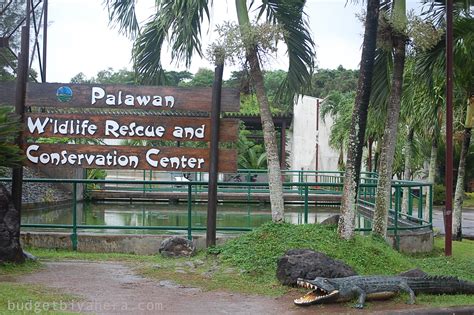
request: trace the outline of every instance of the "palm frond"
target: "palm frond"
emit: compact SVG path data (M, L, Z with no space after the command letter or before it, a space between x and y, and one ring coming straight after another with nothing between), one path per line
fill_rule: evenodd
M391 70L393 66L393 60L392 55L390 51L379 48L376 51L376 55L374 65L374 69L371 98L371 105L376 107L385 108L388 101L390 95L391 79Z
M115 27L117 27L120 33L130 37L135 37L139 32L139 24L136 15L135 10L136 0L104 0L104 4L108 10L110 23Z
M422 0L423 7L422 14L425 18L433 21L435 25L439 26L443 25L445 20L446 6L446 0ZM467 17L472 16L473 12L472 8L474 5L474 0L454 0L453 2L454 16L458 16L462 15Z
M134 44L133 57L136 71L143 81L156 84L165 80L165 74L162 66L161 59L162 47L166 40L171 46L172 58L178 62L184 62L187 68L190 66L193 53L196 52L199 56L203 56L201 45L201 25L205 17L209 18L208 0L166 0L162 1L157 1L157 13L149 19Z
M306 89L310 87L312 70L314 69L315 52L314 43L310 35L308 22L304 12L305 0L282 1L276 0L263 0L259 8L258 19L265 15L267 22L280 25L284 32L283 37L287 47L287 52L289 59L289 65L287 77L283 82L280 91L285 91L291 95L295 93L302 93ZM278 95L283 97L283 92Z

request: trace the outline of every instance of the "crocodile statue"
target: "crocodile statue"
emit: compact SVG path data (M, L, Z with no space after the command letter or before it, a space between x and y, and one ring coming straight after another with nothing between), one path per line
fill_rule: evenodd
M354 298L358 298L355 308L363 308L367 298L372 299L381 299L393 297L398 292L403 291L409 294L408 304L415 304L415 293L448 294L474 294L474 282L460 280L455 277L439 276L410 277L396 276L351 276L340 278L328 278L318 277L313 280L298 279L297 285L312 290L300 298L294 300L295 305L305 306L315 304L350 301Z

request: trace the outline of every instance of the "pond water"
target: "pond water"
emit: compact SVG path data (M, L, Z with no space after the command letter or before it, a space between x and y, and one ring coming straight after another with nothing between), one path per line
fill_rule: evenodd
M77 203L77 223L81 225L126 226L173 226L186 227L188 223L188 215L187 204L183 203L178 204L158 203L137 203L103 202L99 203ZM271 220L270 205L248 204L219 204L217 211L217 228L223 227L244 228L253 228ZM61 207L25 210L22 214L22 224L72 224L72 205L59 206ZM319 207L309 206L308 223L319 223L329 217L338 213L338 207ZM297 224L304 224L304 205L285 205L285 221ZM192 204L192 227L205 227L207 218L207 204ZM164 232L159 230L133 230L101 229L93 232L150 234L154 233L158 234ZM357 219L359 227L370 227L370 222L361 217Z

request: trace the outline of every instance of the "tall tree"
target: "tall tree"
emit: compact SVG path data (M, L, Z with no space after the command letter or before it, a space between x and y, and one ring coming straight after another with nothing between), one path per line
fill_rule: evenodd
M173 59L190 67L192 56L196 53L202 57L203 53L201 42L201 25L206 17L209 21L211 1L168 0L156 1L156 10L141 31L135 13L136 0L105 0L109 10L110 19L118 24L120 30L133 36L137 35L134 46L133 55L134 64L137 72L150 80L154 80L162 75L163 71L161 60L162 45L167 41L171 48ZM304 8L305 0L287 1L263 0L258 10L258 21L263 19L266 24L281 26L283 38L286 44L289 61L288 76L284 83L288 91L292 94L301 92L303 87L310 84L310 72L314 63L314 44L311 38L305 19ZM283 221L284 209L280 166L274 127L265 91L261 65L258 53L259 44L250 40L255 37L250 36L248 41L244 43L246 48L246 57L249 63L251 80L254 86L259 103L261 119L263 128L269 175L270 197L273 221L279 222ZM235 0L241 31L245 33L252 29L248 15L249 9L246 0ZM255 2L251 1L250 6Z
M387 32L390 36L393 56L393 68L390 95L388 103L387 113L378 173L379 174L376 193L372 233L383 237L387 236L388 213L389 213L391 191L392 169L396 143L399 117L403 87L403 78L405 63L406 46L407 38L406 31L407 21L405 0L394 0L390 19L386 25Z
M454 30L454 66L455 78L454 83L457 89L461 92L462 98L456 102L458 106L464 107L473 92L474 82L474 77L472 74L474 71L474 53L471 48L474 44L474 20L470 15L469 10L460 10L454 20L453 28ZM461 153L458 170L454 200L454 220L453 235L454 239L460 239L462 235L462 207L464 195L464 188L466 160L470 142L471 126L465 125L463 131L463 140ZM444 35L433 47L418 57L418 64L419 72L422 77L427 78L428 84L433 86L432 79L445 69L445 40Z
M380 0L367 0L367 6L365 24L365 28L360 67L357 94L353 111L350 132L349 146L344 181L344 186L341 201L341 213L338 228L338 233L341 238L345 239L349 239L354 236L355 226L355 220L360 172L366 125L368 107L370 98L376 45L379 13L380 7Z

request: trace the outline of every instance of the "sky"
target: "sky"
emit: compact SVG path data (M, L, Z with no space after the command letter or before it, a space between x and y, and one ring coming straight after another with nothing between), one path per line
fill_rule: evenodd
M131 57L132 41L124 36L119 34L118 30L111 27L108 22L108 14L101 0L49 0L49 14L47 66L47 82L69 82L72 77L81 72L88 77L95 76L98 71L111 67L115 70L124 68L131 69ZM336 68L340 65L349 69L356 69L359 65L361 50L363 31L362 23L356 15L362 12L363 6L354 4L350 1L346 4L346 0L308 0L306 11L312 35L316 45L317 64L319 68ZM234 0L214 0L214 8L210 15L215 24L203 27L203 47L207 47L216 36L214 31L215 26L229 20L237 20L234 8ZM266 70L285 69L287 65L285 50L279 48L279 52L264 65ZM141 21L145 20L153 10L153 0L137 0L138 5L137 10ZM162 58L164 67L167 71L176 70L185 70L185 66L170 62L170 53L167 49ZM189 70L194 74L200 67L213 68L207 60L202 60L196 55ZM229 77L231 70L238 70L238 66L230 66L225 69L224 77Z

